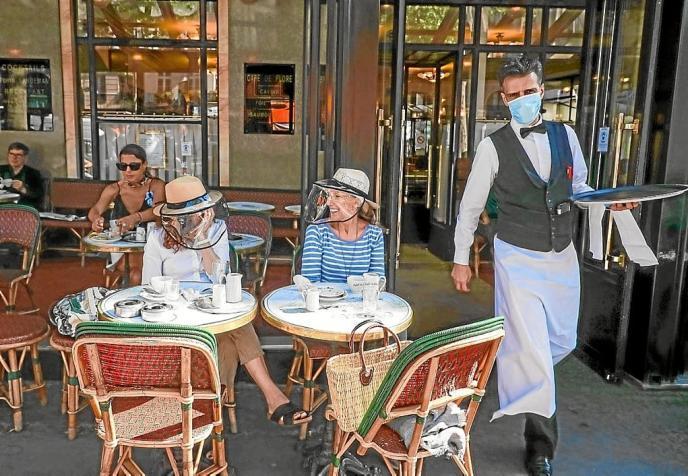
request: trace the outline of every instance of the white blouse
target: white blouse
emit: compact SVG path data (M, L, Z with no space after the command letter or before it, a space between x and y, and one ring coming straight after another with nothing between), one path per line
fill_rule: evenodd
M211 282L212 280L203 269L200 251L181 247L177 250L165 248L163 245L166 233L162 227L155 227L148 238L144 249L142 279L142 284L149 284L152 276L171 276L181 281L198 281ZM218 240L212 248L222 263L229 260L229 249L226 225L224 221L215 220L209 231L209 239L211 243Z

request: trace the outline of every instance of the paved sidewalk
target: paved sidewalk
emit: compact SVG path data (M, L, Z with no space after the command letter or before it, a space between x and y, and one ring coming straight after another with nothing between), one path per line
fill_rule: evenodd
M561 430L560 450L555 461L556 475L602 475L619 476L688 475L688 393L675 391L657 392L643 391L629 384L609 385L575 358L569 358L558 367L559 415ZM92 431L90 409L79 414L79 437L69 442L65 434L65 418L59 413L59 384L49 381L49 405L41 408L34 394L27 394L24 415L25 427L21 433L11 432L11 415L6 405L0 405L0 473L4 476L83 476L98 474L100 442ZM264 405L254 385L240 382L237 386L239 434L227 436L228 458L241 476L288 475L309 474L301 468L303 444L297 442L295 429L278 427L266 420ZM495 379L493 377L472 434L472 448L477 475L522 475L522 419L518 417L503 418L489 424L489 419L497 404ZM156 476L162 472L160 450L136 450L137 459L149 475ZM428 461L424 474L438 476L458 474L446 460ZM372 455L365 458L368 463L380 462Z

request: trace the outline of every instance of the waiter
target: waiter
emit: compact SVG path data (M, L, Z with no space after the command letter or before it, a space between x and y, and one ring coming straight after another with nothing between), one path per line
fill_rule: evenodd
M499 72L502 99L513 117L510 122L479 143L461 203L455 233L455 253L452 277L458 292L468 292L472 273L469 264L469 252L477 222L492 188L499 205L496 235L494 240L495 312L505 317L505 337L497 356L500 409L491 418L525 413L526 468L530 475L547 476L552 474L552 461L558 438L556 416L554 366L575 348L580 292L580 279L577 254L572 242L572 215L570 195L592 189L586 184L587 169L575 131L565 124L542 120L540 112L544 93L542 64L537 60L524 55L505 60ZM636 203L613 205L614 210L631 209Z

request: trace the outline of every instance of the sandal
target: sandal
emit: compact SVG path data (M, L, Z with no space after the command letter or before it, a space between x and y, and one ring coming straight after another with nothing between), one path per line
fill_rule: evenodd
M299 425L310 422L313 417L302 409L297 407L290 401L279 406L270 414L268 414L268 418L279 425ZM306 413L306 416L299 418L294 418L297 413Z

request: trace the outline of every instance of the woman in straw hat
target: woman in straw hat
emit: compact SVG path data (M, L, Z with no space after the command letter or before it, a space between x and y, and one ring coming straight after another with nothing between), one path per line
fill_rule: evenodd
M208 192L198 177L182 176L168 183L165 188L167 201L155 208L154 213L161 217L162 227L153 231L147 241L144 252L143 283L149 283L152 276L171 276L181 281L202 281L211 282L217 278L214 273L216 263L226 263L229 258L229 247L226 224L222 218L226 213L221 193L217 191ZM270 377L259 341L252 324L248 323L238 329L215 336L218 342L218 357L221 381L226 384L233 384L238 361L242 363L266 398L269 419L281 425L290 424L298 425L311 420L311 416L291 403Z
M307 200L304 216L309 225L306 231L303 253L301 274L313 282L346 282L349 276L372 272L384 275L384 237L381 229L375 225L378 205L368 199L369 180L365 172L355 169L339 168L331 179L315 182Z

